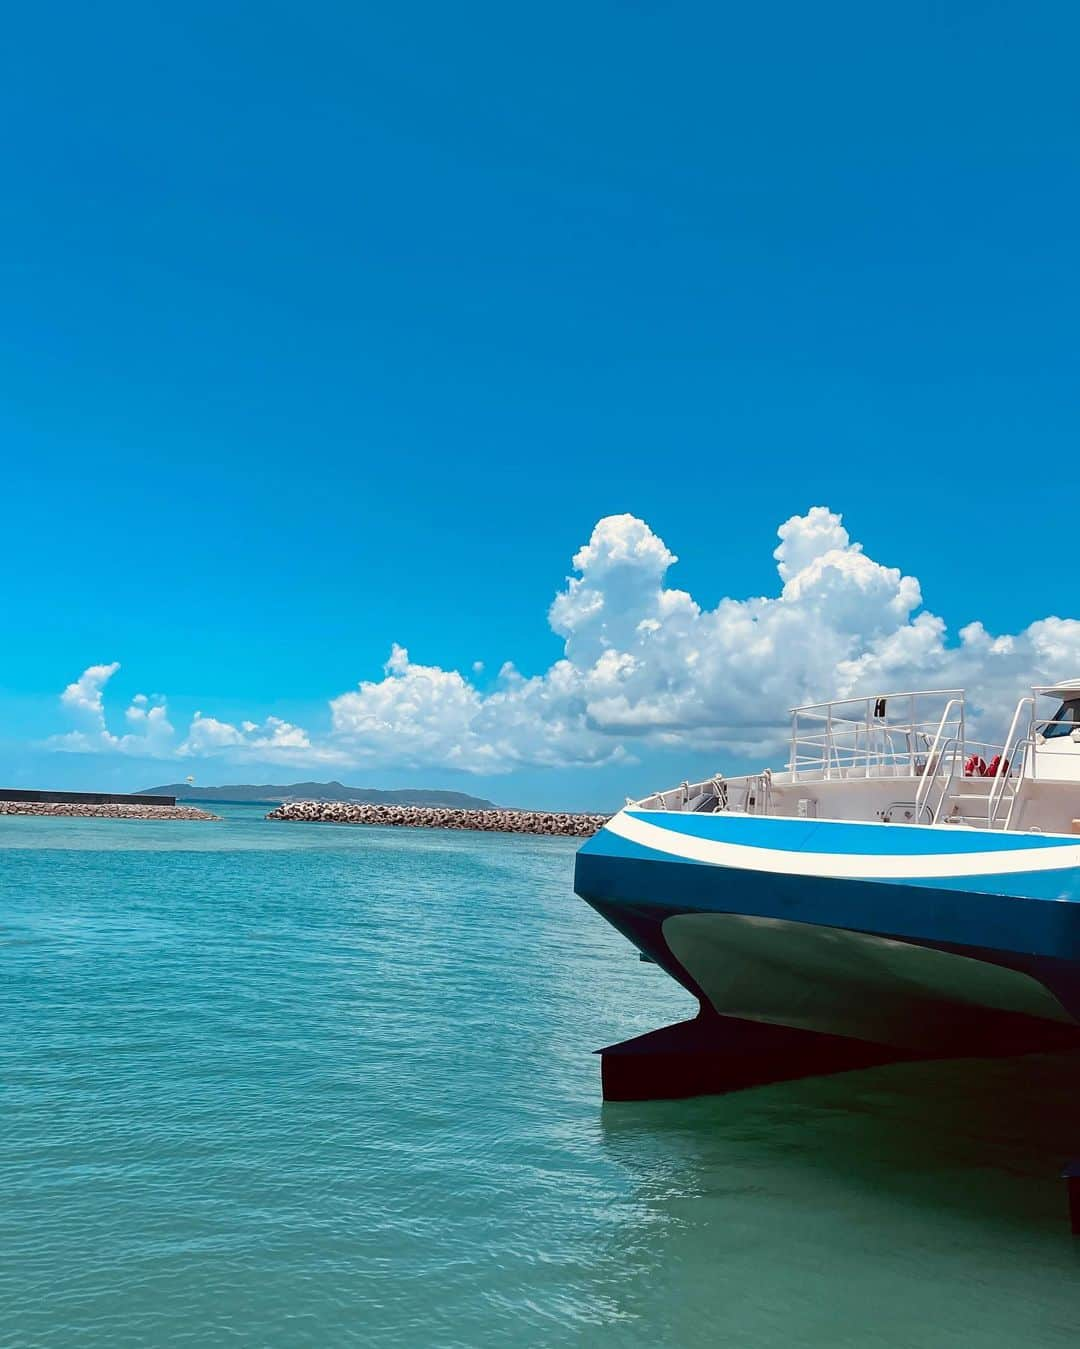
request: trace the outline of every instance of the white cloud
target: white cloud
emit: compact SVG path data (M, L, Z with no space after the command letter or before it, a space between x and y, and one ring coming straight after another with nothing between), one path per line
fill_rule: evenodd
M330 702L333 735L359 759L412 763L439 763L475 772L500 772L499 751L485 742L477 722L485 704L480 694L459 672L411 663L407 650L395 643L384 667L384 678L379 681L363 681L355 691L342 694Z
M134 747L153 753L155 757L160 753L168 751L174 733L172 725L169 723L165 703L149 707L134 703L126 711L126 718L135 730L128 736L122 738L133 743Z
M904 687L967 686L985 724L998 728L1027 684L1080 674L1080 622L1055 618L1040 620L1015 636L991 637L980 624L969 624L950 642L943 619L924 610L919 580L871 559L849 535L839 515L822 506L782 523L775 558L781 585L776 596L724 600L706 611L688 594L665 583L676 556L643 521L627 514L603 518L573 560L575 571L550 607L549 624L564 641L564 655L543 674L525 679L510 665L504 666L495 690L482 694L457 671L415 664L396 646L382 678L332 701L335 737L357 755L415 764L436 763L490 773L528 764L584 764L617 760L639 746L680 746L768 754L778 745L789 707L801 702Z
M70 752L108 752L154 758L168 757L172 750L174 730L168 720L167 709L163 700L153 703L144 694L136 694L125 712L125 719L132 730L120 736L111 733L106 722L103 693L108 682L120 668L119 662L89 666L78 679L66 687L60 697L61 705L79 724L78 729L52 738L47 744L52 748Z
M175 749L178 756L200 758L222 756L233 761L246 759L287 764L326 763L347 763L349 757L331 745L314 745L305 730L275 716L267 717L261 725L245 719L239 727L203 714L197 711L191 721L186 739Z
M793 516L780 526L777 532L781 541L773 553L781 579L786 582L794 578L816 559L830 553L845 552L850 546L850 538L840 515L823 506L814 506L803 516Z
M234 724L196 713L184 739L177 743L163 708L137 695L127 713L131 734L115 738L106 729L102 691L117 665L92 666L62 694L62 702L82 728L62 740L118 751L292 763L445 767L489 775L527 765L595 764L627 758L638 746L731 749L764 759L775 751L789 707L800 702L908 687L967 687L988 731L996 734L1026 685L1080 675L1080 621L1055 617L1041 618L1017 634L993 635L978 621L970 622L951 639L943 619L923 608L918 579L872 559L852 540L839 515L820 505L781 524L777 549L778 584L775 595L725 599L705 610L689 594L666 583L676 557L645 522L627 514L603 518L573 559L574 572L550 606L549 625L563 643L563 654L544 673L525 677L508 661L484 692L459 671L413 661L404 645L394 644L381 676L329 701L329 729L321 738L278 718Z
M61 695L61 704L76 716L95 727L104 728L104 714L102 692L107 682L120 668L119 662L89 666L78 679L67 686Z

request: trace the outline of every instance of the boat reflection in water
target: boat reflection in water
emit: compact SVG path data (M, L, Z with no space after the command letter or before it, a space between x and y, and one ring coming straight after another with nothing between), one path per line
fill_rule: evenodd
M632 1185L633 1219L614 1232L608 1258L621 1275L609 1283L620 1314L628 1320L655 1317L656 1288L663 1287L668 1344L795 1344L825 1348L843 1344L898 1349L921 1345L1056 1347L1073 1345L1079 1300L1075 1245L1065 1236L1066 1199L1059 1166L1080 1137L1079 1055L1059 1053L1006 1059L910 1063L849 1075L780 1083L761 1090L687 1100L603 1106L600 1125L605 1149Z

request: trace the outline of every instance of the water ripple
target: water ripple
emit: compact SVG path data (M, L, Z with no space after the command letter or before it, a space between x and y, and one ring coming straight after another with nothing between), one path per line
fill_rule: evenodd
M573 844L563 840L265 824L254 811L233 810L222 824L0 820L0 1082L4 1088L0 1149L0 1344L26 1346L566 1345L947 1346L1072 1345L1080 1300L1055 1166L1080 1144L1071 1062L910 1066L703 1101L601 1108L593 1048L687 1014L689 1000L571 895Z

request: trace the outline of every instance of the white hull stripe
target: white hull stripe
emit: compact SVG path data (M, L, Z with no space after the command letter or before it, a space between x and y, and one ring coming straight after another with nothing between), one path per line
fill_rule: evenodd
M623 811L607 822L606 831L650 849L692 861L743 870L789 875L858 879L899 879L967 877L1052 871L1080 867L1080 845L957 854L856 855L844 853L810 853L739 844L678 833Z

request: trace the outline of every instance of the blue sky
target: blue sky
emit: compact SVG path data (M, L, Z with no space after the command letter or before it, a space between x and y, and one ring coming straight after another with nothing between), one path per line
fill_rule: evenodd
M1077 431L1077 11L1068 5L740 6L284 5L31 7L9 16L0 101L4 121L0 397L5 659L0 670L0 777L14 784L139 787L193 773L201 782L329 776L377 785L449 785L526 803L600 805L688 773L755 759L756 741L731 730L740 717L770 723L788 701L875 678L980 672L977 654L1002 658L991 680L999 703L1030 675L1079 674L1071 488ZM781 597L776 528L822 504L843 515L846 541L821 517L792 531L808 567L752 657L718 602ZM567 612L556 632L547 611L571 574L607 615L595 631ZM146 726L124 712L166 702L172 739L116 745ZM648 524L602 530L584 574L570 565L602 519L626 515ZM972 621L1016 640L991 652L959 636ZM117 662L117 672L60 702L85 668ZM919 578L919 605L902 604L888 568ZM689 591L701 617L681 620L659 592ZM931 646L907 638L920 612L943 621ZM679 679L680 660L709 664L695 691ZM503 663L543 683L516 692ZM189 733L194 714L235 731ZM647 646L637 624L656 622L661 636ZM329 706L367 680L360 702ZM668 569L652 538L680 557ZM395 642L409 652L383 673Z

